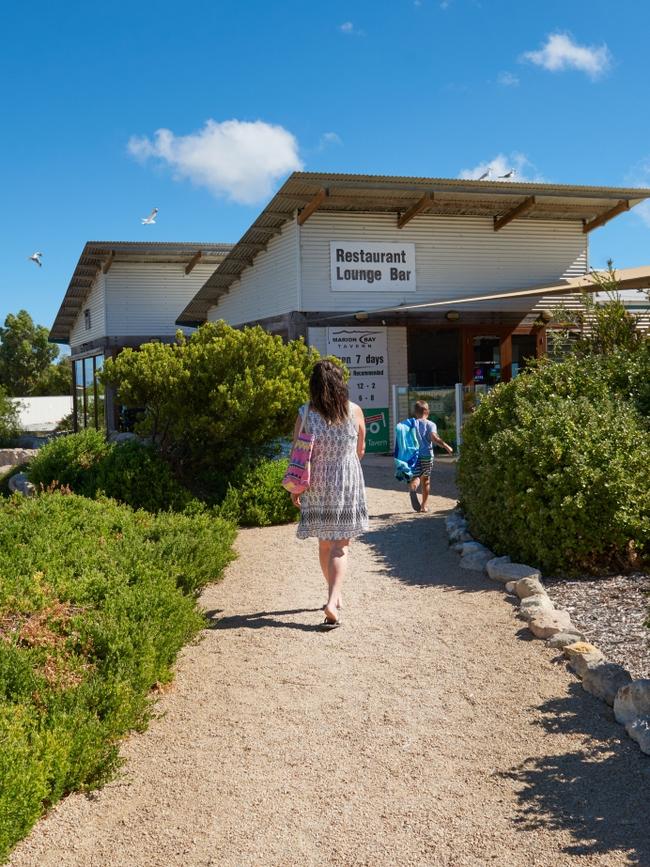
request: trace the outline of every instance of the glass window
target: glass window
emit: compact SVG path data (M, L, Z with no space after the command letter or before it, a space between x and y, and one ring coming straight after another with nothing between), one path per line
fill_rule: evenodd
M105 409L105 387L98 377L99 372L103 369L104 355L99 355L94 357L95 365L95 399L97 411L97 427L102 430L106 425Z
M526 367L528 361L535 358L537 353L537 339L535 334L529 335L512 335L512 376L513 378Z
M489 387L495 385L501 381L500 349L500 337L490 335L473 337L473 376L474 384Z
M85 427L84 404L84 392L83 363L82 359L74 361L74 403L75 421L76 429L80 430Z

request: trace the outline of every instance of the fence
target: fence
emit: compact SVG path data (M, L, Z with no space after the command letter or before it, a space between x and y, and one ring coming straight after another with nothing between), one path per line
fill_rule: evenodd
M452 387L438 388L413 387L393 385L392 404L393 427L399 420L412 416L414 403L418 400L425 400L429 406L431 420L436 423L439 435L447 442L454 445L456 452L462 443L462 429L465 418L471 413L483 394L489 392L489 387L484 385L464 386L461 382Z

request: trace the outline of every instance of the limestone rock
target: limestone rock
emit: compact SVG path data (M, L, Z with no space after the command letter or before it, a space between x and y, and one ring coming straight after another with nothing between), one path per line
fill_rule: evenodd
M540 595L547 596L546 591L538 578L525 577L515 582L515 591L521 600L531 597Z
M614 703L614 713L617 721L626 726L634 720L640 718L650 718L650 679L639 679L621 687Z
M521 602L519 609L519 615L523 620L530 621L545 614L553 614L555 611L552 601L545 595L529 597Z
M484 572L488 561L493 558L493 553L485 548L485 552L477 551L473 551L467 554L463 554L460 561L460 567L467 570Z
M505 586L505 591L510 594L515 594L516 592L516 582L512 581L508 581L504 586Z
M465 556L472 554L479 554L490 553L493 558L493 556L486 547L479 542L473 540L462 543L461 554Z
M626 730L629 736L638 743L643 753L650 755L650 717L641 717L632 721L626 725Z
M578 641L582 641L583 637L579 632L561 632L547 640L547 646L554 648L563 649L568 645L574 644Z
M564 655L567 659L569 663L569 667L574 671L582 678L585 674L589 665L602 663L605 658L601 651L591 643L583 641L575 641L564 647Z
M490 565L488 572L491 579L505 583L511 581L518 581L525 578L541 579L541 575L540 571L524 564L514 563L510 562L510 558L501 557L495 559Z
M17 473L9 479L8 485L9 489L12 493L19 493L28 496L32 496L35 492L35 487L29 480L25 473Z
M510 563L511 561L509 556L505 555L500 557L495 557L487 564L486 570L489 576L493 580L503 580L497 577L497 575L500 566ZM506 583L505 579L503 583Z
M571 631L572 626L570 616L567 611L554 609L551 611L543 611L533 618L529 623L529 628L536 637L545 639L562 632L566 632Z
M613 706L617 694L620 688L629 684L632 680L631 676L625 668L617 663L601 661L588 663L582 678L582 685L585 690L608 704Z
M0 466L7 467L16 466L20 464L27 463L38 453L36 449L15 448L13 449L0 449Z

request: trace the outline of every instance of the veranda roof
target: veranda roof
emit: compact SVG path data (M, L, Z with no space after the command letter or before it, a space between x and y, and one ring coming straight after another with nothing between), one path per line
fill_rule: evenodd
M493 218L494 231L500 231L514 220L536 220L581 221L585 234L650 197L650 189L561 185L518 182L295 172L291 175L176 320L179 325L197 325L206 320L207 312L253 262L254 258L282 228L287 221L296 217L300 226L317 211L342 212L391 213L395 215L396 227L401 228L422 213L453 216L480 216Z

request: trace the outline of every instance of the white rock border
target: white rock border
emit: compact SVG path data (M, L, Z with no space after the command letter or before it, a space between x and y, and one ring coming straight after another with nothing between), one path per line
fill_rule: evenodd
M545 639L548 647L562 649L570 667L580 678L583 689L613 707L616 721L623 725L628 735L637 742L642 752L650 756L650 679L634 679L624 667L606 659L599 649L586 641L578 629L573 625L568 611L555 608L543 585L540 571L526 564L512 563L509 556L497 557L487 548L472 538L468 523L459 506L444 519L451 547L459 553L461 568L483 572L492 580L501 585L505 592L520 598L518 616L527 622L530 630L536 638Z

